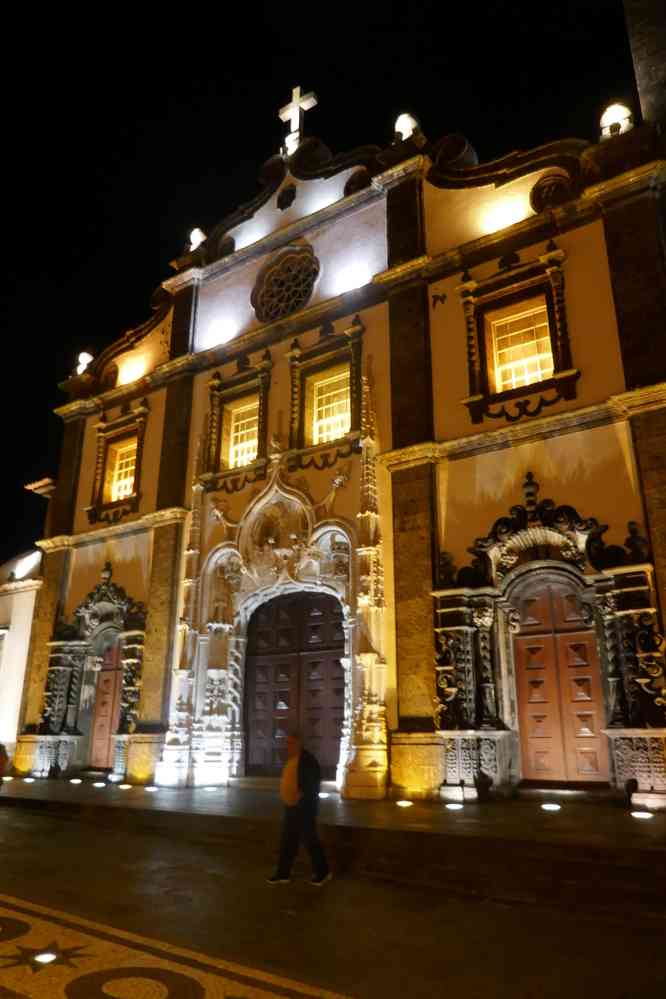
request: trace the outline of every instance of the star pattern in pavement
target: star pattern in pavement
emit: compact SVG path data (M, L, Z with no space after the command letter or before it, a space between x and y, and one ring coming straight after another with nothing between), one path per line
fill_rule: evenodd
M14 967L27 966L35 973L41 970L59 965L63 965L73 968L77 967L76 961L93 955L80 953L86 949L85 945L66 948L61 948L53 941L47 946L39 948L32 948L16 945L17 954L0 956L0 961L10 962L2 965L2 970ZM46 954L55 955L50 961L39 961L37 956Z

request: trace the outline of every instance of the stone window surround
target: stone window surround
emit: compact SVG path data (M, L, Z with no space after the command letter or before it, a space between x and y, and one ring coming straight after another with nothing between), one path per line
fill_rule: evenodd
M331 441L316 445L308 445L306 395L306 382L312 376L348 363L350 374L350 429L340 440L347 443L358 440L361 431L362 389L361 369L362 353L362 337L366 327L357 314L351 325L340 334L335 334L327 324L322 327L318 342L310 348L301 348L297 338L293 341L288 355L291 377L290 450L301 452L321 451L333 447L337 442Z
M465 273L463 282L457 289L461 299L466 321L469 395L464 401L473 423L481 423L484 418L503 418L511 423L523 416L536 416L546 407L564 399L576 398L576 383L581 374L572 365L564 296L564 277L562 267L567 255L551 241L546 252L535 260L522 265L511 258L500 261L501 272L481 281L473 280ZM524 386L499 392L492 391L486 317L497 309L541 297L545 299L547 309L554 368L552 377ZM539 398L534 402L528 398L537 394Z
M216 487L235 476L253 474L255 479L264 478L267 462L267 424L268 402L272 365L270 355L265 356L257 367L240 367L235 375L224 381L219 371L214 372L209 382L208 442L205 457L203 477L211 488ZM224 437L224 411L226 406L244 397L256 394L258 401L257 458L249 465L233 468L225 467L222 458L222 449Z
M95 468L90 506L85 509L90 525L101 521L111 524L130 514L138 511L141 497L140 488L143 450L147 418L149 411L148 401L144 398L133 410L129 402L125 404L119 417L108 421L104 412L95 428L97 434ZM131 494L117 501L105 501L104 490L110 446L128 438L136 438L136 459L133 490Z

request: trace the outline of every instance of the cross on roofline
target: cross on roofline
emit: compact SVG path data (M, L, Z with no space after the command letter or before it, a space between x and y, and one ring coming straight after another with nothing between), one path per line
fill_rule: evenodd
M300 85L292 89L292 101L279 110L279 116L282 121L290 121L290 131L285 140L287 154L291 155L296 151L302 139L304 112L315 107L318 103L316 95L312 92L302 95Z

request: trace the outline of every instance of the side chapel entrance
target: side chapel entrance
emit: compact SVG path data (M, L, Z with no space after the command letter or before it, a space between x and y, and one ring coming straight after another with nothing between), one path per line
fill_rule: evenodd
M245 684L246 772L248 776L278 776L286 756L286 737L290 730L300 730L306 747L318 757L324 779L333 779L338 762L345 693L345 677L341 659L345 653L342 607L333 596L306 592L281 596L259 607L252 616L249 626Z
M120 715L123 671L119 655L119 644L117 641L105 650L101 669L98 675L91 735L90 766L95 769L110 769L113 765L115 743L114 736L118 730Z
M527 780L571 782L606 782L609 778L607 741L601 730L605 727L605 709L595 631L584 618L574 583L560 580L542 581L536 576L523 589L517 602L521 625L514 642L523 778Z

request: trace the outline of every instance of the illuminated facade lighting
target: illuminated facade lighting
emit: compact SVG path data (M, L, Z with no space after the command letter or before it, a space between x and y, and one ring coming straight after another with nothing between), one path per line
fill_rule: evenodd
M128 357L124 362L119 363L119 368L117 382L118 386L126 385L138 380L145 374L146 368L146 363L144 358L140 357Z
M78 361L76 369L76 374L81 375L87 368L93 360L93 355L85 351L78 354Z
M34 960L41 964L47 964L51 963L57 959L57 955L55 953L48 951L35 955Z
M154 785L150 785L152 786L147 786L146 785L145 790L150 793L153 793L158 791L158 787Z
M401 113L395 121L394 130L396 137L403 141L411 137L414 132L419 128L419 123L413 116L407 113Z
M41 552L35 551L21 558L16 564L14 570L14 577L17 581L23 579L39 565L41 560Z
M82 783L82 780L79 778L71 778L69 782L74 785L78 785Z
M458 811L464 808L463 804L456 802L450 802L446 804L446 808L451 811Z
M96 781L98 782L94 782L92 786L95 788L104 788L106 785L106 783L101 781Z
M30 783L28 784L34 783L35 779L32 777L26 777L23 779L25 783Z
M650 819L654 817L653 813L645 811L632 811L630 815L634 818L643 820Z
M541 809L545 811L551 812L555 812L561 810L561 805L557 803L551 802L546 802L541 805Z
M4 782L9 782L13 780L14 779L13 776L7 775L2 778Z
M508 227L526 218L532 213L527 197L515 196L498 197L491 204L487 205L481 216L481 229L486 234L491 234Z
M601 136L602 140L610 138L628 131L633 127L633 121L631 109L621 103L613 103L606 108L603 113L600 120Z
M189 249L191 253L198 248L203 243L207 237L205 232L196 226L189 234L189 238L190 244Z
M120 790L124 790L131 789L132 785L124 783L118 785Z
M412 806L413 802L409 800L398 800L396 803L397 806L403 808L407 808Z

